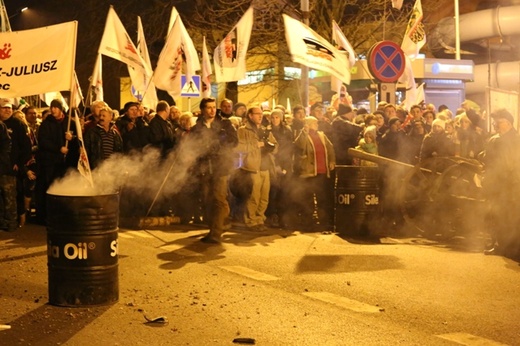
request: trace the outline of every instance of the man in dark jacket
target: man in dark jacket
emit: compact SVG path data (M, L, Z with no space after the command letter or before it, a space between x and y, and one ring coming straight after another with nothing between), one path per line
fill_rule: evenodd
M124 151L126 154L134 150L141 150L148 142L148 134L149 130L148 125L139 114L139 103L135 102L127 102L124 107L124 115L116 121L116 125L123 139Z
M340 103L338 107L337 117L332 122L332 135L330 139L333 145L336 156L336 163L339 165L352 165L352 159L348 154L348 149L356 147L360 138L360 134L363 130L362 126L354 123L353 121L355 114L351 107Z
M172 124L168 121L170 110L169 104L165 101L160 101L157 105L156 110L156 114L149 124L149 143L154 147L160 150L162 159L165 159L174 146L174 129Z
M195 154L197 158L198 176L200 180L205 208L205 219L210 229L209 233L200 240L209 243L219 243L223 233L228 226L230 209L227 196L229 175L233 167L233 149L238 143L237 133L230 120L217 117L216 99L212 98L203 98L200 104L201 115L192 129L191 137L196 145L197 152Z
M38 133L38 151L36 155L37 169L37 175L35 192L36 210L36 218L38 223L45 223L46 213L46 194L47 190L56 179L64 176L67 168L65 157L69 152L67 141L73 141L72 134L66 130L68 126L67 121L62 104L59 100L52 100L50 107L51 114L47 116L40 126Z

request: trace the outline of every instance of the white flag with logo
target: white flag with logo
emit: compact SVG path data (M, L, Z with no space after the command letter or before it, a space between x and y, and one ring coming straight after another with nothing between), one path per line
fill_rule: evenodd
M179 97L181 93L181 79L183 62L186 62L186 80L189 81L197 70L201 70L197 52L193 43L180 17L178 15L168 36L167 40L160 54L155 71L153 80L157 88L167 91L173 98Z
M98 53L105 55L120 61L132 67L144 75L151 75L152 71L146 65L129 36L121 21L112 6L110 8L108 14L104 31L99 48Z
M210 76L212 73L212 69L209 54L207 49L205 36L203 37L202 56L202 97L211 97L211 85Z
M420 0L416 0L410 19L408 23L401 47L405 54L410 57L413 61L418 55L420 50L426 42L426 37L425 30L423 22L423 14L421 2Z
M216 81L220 82L237 81L246 78L246 56L252 31L254 10L251 6L242 17L234 28L228 33L224 39L216 48L213 55L214 63L214 72Z
M0 97L11 98L29 95L34 95L54 91L72 90L76 44L77 22L69 22L36 29L0 33L0 66L1 83ZM60 49L48 49L56 45L56 38L59 38Z
M401 10L403 4L403 0L392 0L392 7L398 10Z
M74 72L74 81L73 90L71 90L71 105L72 105L77 108L80 106L84 99L82 92L76 72Z
M97 100L103 101L104 99L103 87L102 72L102 55L98 54L92 75L91 77L90 84L94 89L94 95L95 93L94 101L99 101Z
M349 63L346 55L342 53L330 43L307 26L299 21L284 14L283 16L285 25L285 34L292 60L294 62L322 71L330 73L345 83L350 83L350 74Z
M137 93L141 96L140 100L144 106L147 106L154 110L158 102L157 91L156 93L155 85L152 80L152 75L143 75L138 73L135 69L128 67L133 86ZM150 59L141 19L138 15L137 45L137 49L140 55L143 59L149 71L152 71Z

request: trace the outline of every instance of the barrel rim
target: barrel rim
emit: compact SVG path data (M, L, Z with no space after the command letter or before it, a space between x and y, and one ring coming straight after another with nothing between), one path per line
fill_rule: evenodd
M106 197L119 195L119 192L115 192L110 194L102 194L82 195L64 195L62 194L48 193L49 192L45 193L49 196L60 197L65 197L82 198L101 197Z

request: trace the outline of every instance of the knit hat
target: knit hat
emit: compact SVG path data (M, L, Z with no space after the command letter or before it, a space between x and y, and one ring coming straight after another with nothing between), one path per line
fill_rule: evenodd
M233 110L235 113L237 109L241 107L243 107L247 108L247 106L243 103L239 102L235 104L233 108Z
M58 99L53 99L50 104L50 108L54 107L59 109L63 112L65 112L62 102Z
M443 129L445 129L446 122L443 120L438 118L434 120L433 119L432 125L432 129L435 126L439 126Z
M343 104L339 104L337 114L339 116L347 114L351 112L352 112L352 108L350 106Z

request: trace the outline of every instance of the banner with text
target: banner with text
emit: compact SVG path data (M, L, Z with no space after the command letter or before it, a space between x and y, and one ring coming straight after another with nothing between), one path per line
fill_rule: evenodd
M21 97L55 91L71 90L74 70L77 28L77 21L23 31L7 32L0 33L0 97L5 98ZM59 37L59 49L52 49L56 44L56 37Z

